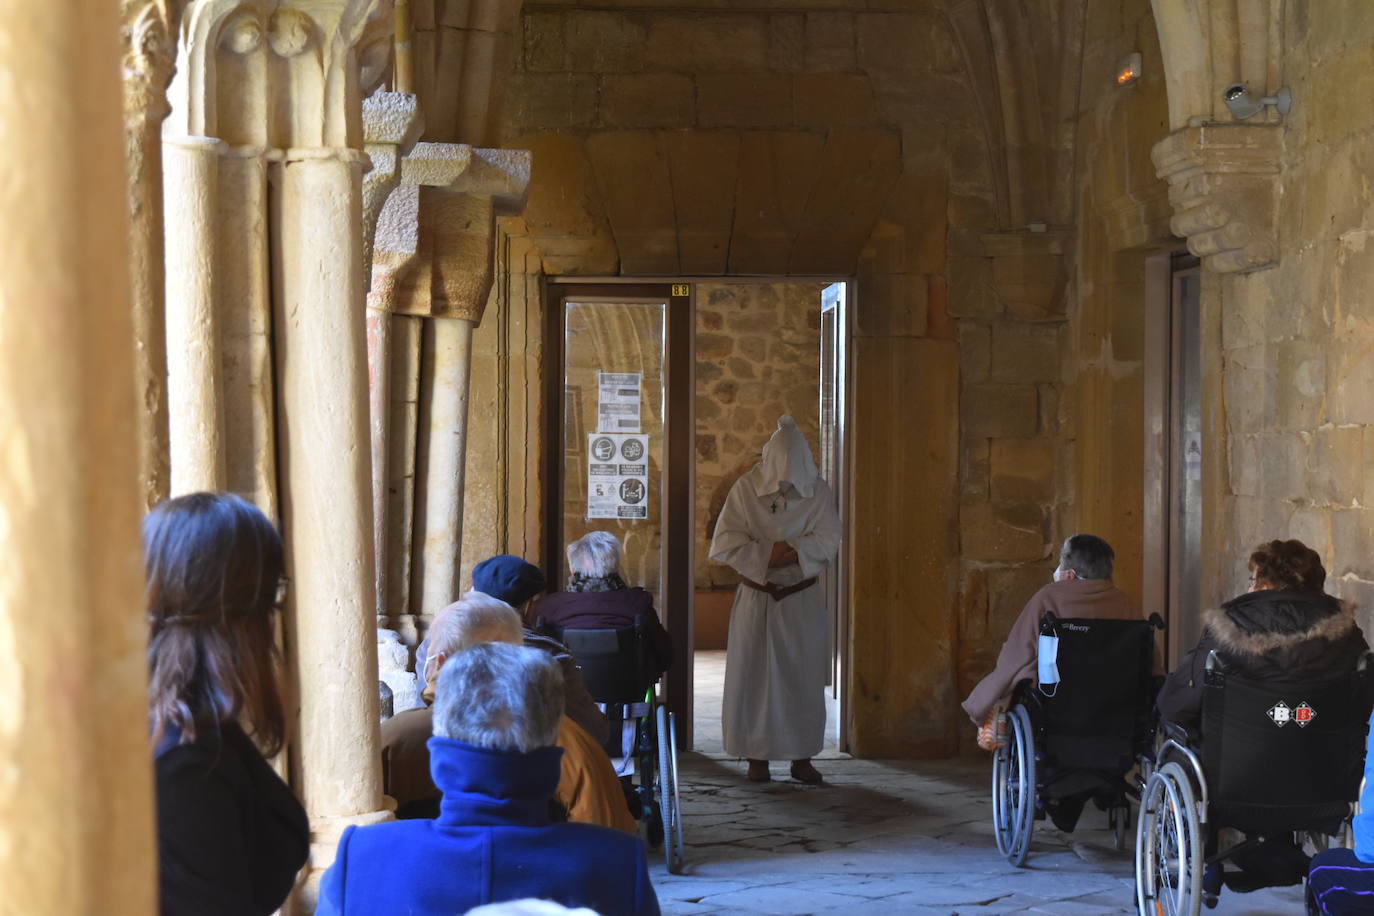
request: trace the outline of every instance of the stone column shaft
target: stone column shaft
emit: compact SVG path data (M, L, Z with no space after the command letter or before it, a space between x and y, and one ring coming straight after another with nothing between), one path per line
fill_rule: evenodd
M370 468L367 375L361 259L361 153L343 150L290 150L282 170L277 217L281 258L276 316L284 525L289 533L288 574L292 581L290 619L301 712L299 737L300 789L312 823L312 870L316 876L331 863L338 836L346 826L388 819L381 798ZM305 893L307 907L313 900L312 888Z
M389 515L388 473L391 416L391 315L387 311L370 308L365 311L369 384L369 411L371 428L372 492L374 523L375 586L377 627L384 629L391 626L387 604L388 537L386 521Z
M275 449L270 285L271 279L267 233L268 193L268 167L274 154L260 147L236 147L225 151L219 162L217 232L217 297L221 344L220 363L224 404L226 487L252 500L270 518L276 518L278 509Z
M402 315L391 315L391 390L388 473L389 477L387 605L392 617L392 625L408 645L415 646L420 638L412 601L412 566L415 512L419 401L420 354L423 319Z
M0 30L8 52L0 57L0 124L7 141L0 148L0 218L10 230L0 252L0 547L0 698L0 911L18 914L98 913L151 914L157 910L151 767L147 742L145 636L137 530L141 505L129 274L128 201L120 111L118 4L51 0L0 4Z
M220 322L216 306L217 219L217 195L221 142L204 136L164 140L163 158L165 222L173 230L166 233L166 329L168 348L168 392L172 495L202 490L222 490L225 486L224 413L220 359Z
M425 379L427 416L424 464L423 542L419 549L420 612L426 626L440 609L460 597L459 575L462 531L469 380L472 332L476 322L459 318L436 318L426 323L423 362L428 368Z

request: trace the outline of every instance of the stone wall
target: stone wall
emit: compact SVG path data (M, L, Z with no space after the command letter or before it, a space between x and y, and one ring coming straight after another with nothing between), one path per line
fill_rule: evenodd
M1005 611L1043 577L1057 532L1064 333L1072 287L1071 178L1079 28L1073 18L1038 19L1011 5L965 3L953 9L874 9L866 0L802 0L782 6L704 9L673 0L647 0L630 8L590 8L580 3L525 3L503 144L534 151L534 171L524 221L546 274L652 276L856 276L853 481L851 727L852 750L868 757L950 753L964 728L957 707L960 689L1004 630ZM703 538L710 520L697 513Z
M1374 46L1374 7L1358 4L1321 5L1289 3L1283 20L1284 78L1296 102L1282 125L1278 265L1246 275L1204 276L1204 314L1218 334L1203 370L1214 379L1212 425L1203 435L1226 444L1215 465L1204 465L1204 489L1217 493L1209 539L1220 560L1207 579L1207 600L1222 600L1245 586L1244 557L1257 542L1274 537L1298 537L1321 553L1329 571L1328 590L1357 603L1367 633L1374 607L1374 488L1374 400L1369 397L1374 384L1374 299L1369 278L1374 275L1374 212L1367 175L1374 156L1374 76L1366 65Z
M717 517L732 483L759 460L761 447L774 432L779 415L789 413L796 419L819 465L820 296L824 283L756 283L718 284L704 283L696 285L697 321L696 400L696 588L733 587L739 579L730 567L709 561L709 545Z

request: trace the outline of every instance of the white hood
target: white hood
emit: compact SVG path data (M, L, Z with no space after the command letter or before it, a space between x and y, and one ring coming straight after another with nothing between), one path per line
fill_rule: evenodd
M784 483L788 483L805 499L813 495L819 473L805 438L790 415L785 414L779 418L777 429L762 450L762 460L750 473L750 482L757 496L766 497L780 492Z

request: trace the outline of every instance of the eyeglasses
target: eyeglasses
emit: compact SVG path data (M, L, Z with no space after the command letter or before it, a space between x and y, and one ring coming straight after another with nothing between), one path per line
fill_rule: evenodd
M279 580L276 589L274 601L274 605L279 608L285 604L288 592L289 580L284 574Z

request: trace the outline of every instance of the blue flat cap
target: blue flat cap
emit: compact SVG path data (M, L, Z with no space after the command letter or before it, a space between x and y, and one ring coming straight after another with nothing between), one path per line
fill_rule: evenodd
M517 609L523 604L544 589L546 582L545 576L539 568L514 555L502 554L484 560L475 566L472 573L473 589L503 601Z

